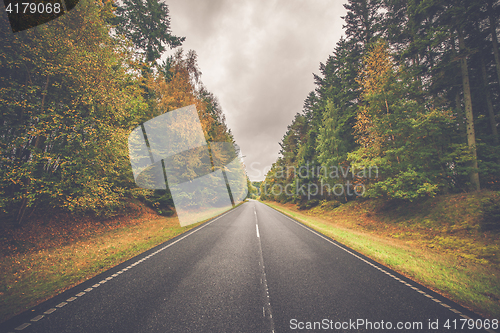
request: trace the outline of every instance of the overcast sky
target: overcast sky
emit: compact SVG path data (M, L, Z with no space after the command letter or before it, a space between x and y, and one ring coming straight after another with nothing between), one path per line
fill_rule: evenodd
M228 125L243 153L248 176L253 180L263 180L266 172L276 160L280 149L279 144L295 114L302 111L303 103L309 92L315 88L313 73L319 74L319 64L326 61L328 55L332 54L336 43L343 34L341 16L345 16L344 1L330 0L165 0L169 7L172 32L175 36L186 37L182 47L186 50L193 49L198 55L198 63L202 73L201 79L208 90L218 97Z

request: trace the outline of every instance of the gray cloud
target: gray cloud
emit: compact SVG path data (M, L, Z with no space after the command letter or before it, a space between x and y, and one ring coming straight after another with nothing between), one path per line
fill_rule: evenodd
M263 180L266 166L270 166L278 156L280 142L295 114L302 110L303 102L309 92L315 88L312 73L317 73L320 61L324 63L342 34L342 17L346 13L341 1L325 0L258 0L254 1L206 0L170 0L166 2L169 6L172 32L177 36L186 36L183 49L192 49L197 52L199 65L203 73L202 80L208 89L219 98L228 123L245 157L248 174L252 180Z

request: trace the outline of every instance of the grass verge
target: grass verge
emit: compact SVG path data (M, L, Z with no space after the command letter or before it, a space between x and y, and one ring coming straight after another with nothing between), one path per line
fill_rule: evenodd
M459 221L460 228L454 224L440 222L438 227L433 223L432 216L437 216L442 219L449 215L456 215L456 205L448 205L446 201L456 202L456 195L440 199L445 202L440 202L424 212L418 207L404 207L404 217L396 214L391 209L387 212L373 207L380 206L380 202L369 201L351 203L330 209L325 204L309 210L300 210L294 205L266 201L264 203L299 221L325 235L353 249L433 290L471 310L488 318L500 318L500 269L498 261L500 254L499 234L492 233L483 233L473 226L478 222L471 216L467 224L463 218Z

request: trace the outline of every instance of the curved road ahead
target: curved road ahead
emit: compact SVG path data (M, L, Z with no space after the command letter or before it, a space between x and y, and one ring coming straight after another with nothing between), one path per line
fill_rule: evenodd
M250 201L225 214L114 268L0 325L0 332L87 332L91 333L194 332L455 332L473 332L478 330L459 329L468 318L476 319L480 317L454 303L349 249L327 238L257 201Z

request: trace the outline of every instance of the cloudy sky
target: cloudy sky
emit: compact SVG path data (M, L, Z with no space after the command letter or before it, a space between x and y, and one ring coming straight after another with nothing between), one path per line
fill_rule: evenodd
M172 34L187 37L182 47L186 50L192 49L196 51L204 85L219 99L228 125L243 153L248 175L251 180L263 180L265 173L277 158L280 149L279 144L295 114L301 110L308 93L314 89L313 73L319 73L319 64L326 61L343 33L341 16L345 16L344 1L335 0L166 0L170 11Z

